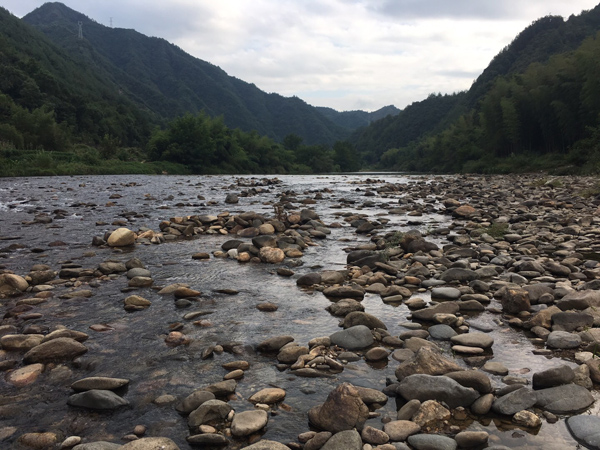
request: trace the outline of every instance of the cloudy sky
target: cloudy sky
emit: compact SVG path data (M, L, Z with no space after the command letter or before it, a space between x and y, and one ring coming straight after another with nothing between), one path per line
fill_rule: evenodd
M311 104L343 110L363 109L372 111L391 103L401 108L434 92L449 93L466 90L494 56L531 22L548 14L567 16L594 8L599 0L379 0L63 0L66 5L103 24L123 28L132 28L146 35L161 37L176 44L190 54L219 66L229 74L255 84L264 91L299 97ZM20 18L45 2L37 0L0 0L0 4Z

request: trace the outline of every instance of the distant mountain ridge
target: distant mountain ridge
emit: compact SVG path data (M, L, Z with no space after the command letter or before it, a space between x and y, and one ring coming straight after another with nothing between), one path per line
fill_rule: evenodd
M325 115L320 108L313 107L297 97L286 98L278 94L264 92L254 85L228 75L217 66L189 55L177 46L159 38L146 36L133 30L106 27L60 3L47 3L23 17L23 21L36 27L54 42L69 52L72 57L92 66L119 85L138 105L165 119L172 118L188 112L196 113L203 110L211 116L223 116L226 125L248 131L252 130L280 141L287 135L294 134L301 136L307 144L329 144L346 138L356 127L357 120L342 120L348 114L328 111ZM77 22L83 23L83 39L77 39Z

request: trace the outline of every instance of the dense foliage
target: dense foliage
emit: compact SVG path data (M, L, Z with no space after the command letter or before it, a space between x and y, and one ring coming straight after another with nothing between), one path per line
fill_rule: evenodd
M254 132L247 133L238 129L232 130L225 125L222 118L212 118L203 112L197 115L188 114L171 121L165 130L155 129L149 143L149 155L153 160L166 161L182 164L190 168L195 173L311 173L359 170L360 164L357 153L348 142L337 141L332 148L326 145L303 145L301 136L291 134L285 137L282 144L277 143L271 139Z
M118 93L117 87L108 80L98 77L91 68L80 66L64 52L54 45L40 33L13 17L5 9L0 9L0 141L10 142L16 149L31 149L62 150L71 143L99 144L105 136L117 140L121 146L139 146L146 140L150 131L150 116Z

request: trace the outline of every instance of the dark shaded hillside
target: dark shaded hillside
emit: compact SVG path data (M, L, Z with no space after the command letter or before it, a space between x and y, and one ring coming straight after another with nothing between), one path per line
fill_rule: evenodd
M296 97L286 98L276 94L267 94L253 85L228 75L219 67L191 56L163 39L148 37L133 30L109 28L98 23L60 3L47 3L22 19L39 29L55 42L84 63L92 65L108 76L132 95L133 100L163 118L171 118L188 112L195 113L203 111L214 117L223 115L226 126L257 132L279 140L291 133L301 135L306 143L332 143L347 136L347 131L324 116L315 108ZM82 22L84 39L77 39L77 22Z
M432 94L425 100L411 104L395 116L388 116L354 133L351 140L366 161L370 164L375 164L380 160L381 156L387 149L403 146L435 129L440 123L464 96L464 94L444 95L439 95Z
M39 32L0 7L0 142L7 142L16 148L61 150L70 142L99 143L104 136L111 136L125 146L141 145L150 135L151 115L143 112L124 95L119 92L119 87L110 79L103 77L91 67L83 66Z

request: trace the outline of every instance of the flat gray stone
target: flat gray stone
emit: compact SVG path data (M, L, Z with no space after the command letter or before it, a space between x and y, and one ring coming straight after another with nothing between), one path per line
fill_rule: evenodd
M457 300L460 298L461 294L460 290L452 287L437 287L432 289L431 296L432 298L442 300Z
M575 378L575 373L571 367L564 365L554 367L543 371L534 373L532 380L532 385L533 389L541 389L553 387L571 383Z
M337 345L348 350L356 350L365 348L370 346L374 343L374 339L370 329L366 326L362 325L357 325L341 331L334 333L330 336L331 342L333 345Z
M433 434L416 434L408 437L408 443L417 450L456 450L457 446L457 442L453 439L445 436Z
M251 411L246 411L235 414L232 422L231 429L232 435L237 437L250 435L260 430L266 426L268 421L268 416L266 411L262 410L249 410Z
M566 424L569 431L576 440L590 449L595 450L600 450L600 417L593 415L579 415L570 417L566 420Z
M397 390L406 400L418 399L422 402L428 400L444 401L450 408L456 408L460 406L467 407L471 405L480 395L475 389L464 387L454 380L445 376L434 376L423 374L416 374L405 377L399 384Z
M537 401L537 397L535 392L527 388L523 387L509 393L495 400L492 406L492 410L498 414L509 415L513 415L522 410L527 409L535 405Z
M321 447L321 450L362 450L362 440L360 434L355 430L347 430L336 433Z
M456 331L451 327L447 325L443 324L438 324L432 326L428 328L429 335L434 339L439 340L450 340L450 338L457 335Z
M71 395L68 400L68 405L81 407L89 409L104 410L109 410L119 408L119 407L129 405L128 401L109 390L90 390L80 393Z
M458 303L453 301L445 302L432 306L412 312L412 318L417 320L428 321L432 321L435 314L456 314L460 309Z
M440 279L447 282L455 281L464 282L469 282L474 280L479 279L479 275L474 271L469 269L461 268L450 268L442 273L440 276Z
M219 421L224 420L232 409L230 405L220 400L209 400L200 405L196 410L192 411L188 418L188 424L190 428L194 428L212 421Z
M494 344L494 339L489 335L484 333L476 332L472 332L458 335L451 338L451 342L455 344L471 347L476 347L484 349L490 348Z
M594 402L594 398L590 392L585 388L581 386L573 384L567 384L560 386L536 391L537 399L536 405L554 414L569 414L584 410Z
M548 336L546 343L547 347L558 349L569 349L576 348L580 346L582 342L580 335L570 333L566 331L552 331Z

